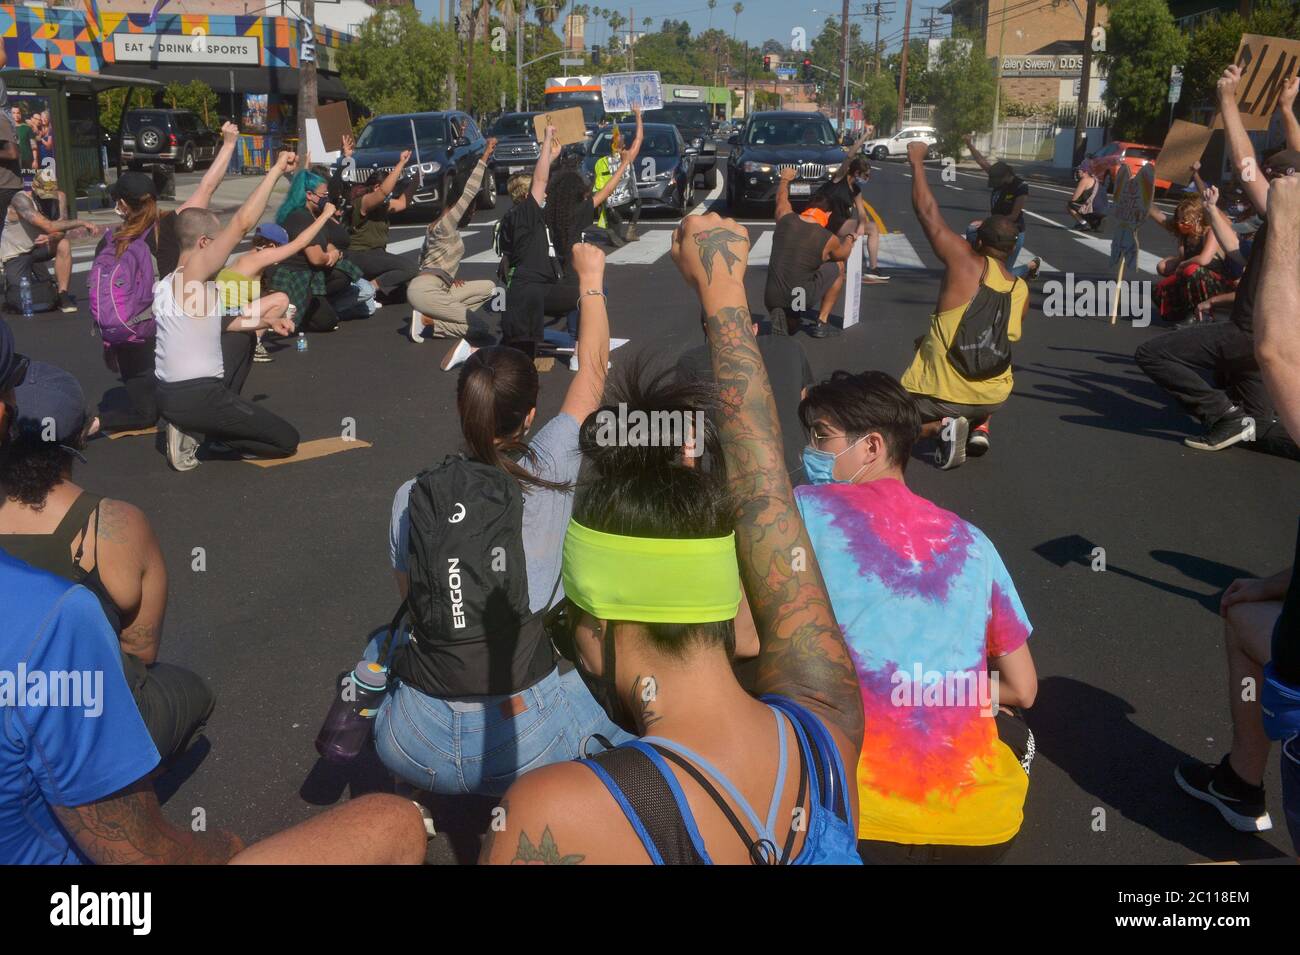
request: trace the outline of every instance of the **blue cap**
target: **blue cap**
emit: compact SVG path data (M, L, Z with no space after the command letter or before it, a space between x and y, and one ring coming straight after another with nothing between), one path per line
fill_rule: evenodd
M263 223L256 228L255 235L266 239L277 245L283 245L289 242L289 237L285 229L281 226L275 223Z
M19 436L29 441L48 441L63 446L79 440L87 419L87 414L84 393L76 378L68 372L56 366L42 362L31 362L24 381L15 391L17 410L16 428Z

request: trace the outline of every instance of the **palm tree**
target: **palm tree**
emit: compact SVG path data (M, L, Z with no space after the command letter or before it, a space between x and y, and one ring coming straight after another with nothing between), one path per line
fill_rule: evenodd
M734 44L739 15L743 12L743 3L737 2L733 4L732 10L734 14L732 43Z
M707 5L709 12L709 22L708 29L711 30L711 23L713 11L717 4L717 0L707 0Z

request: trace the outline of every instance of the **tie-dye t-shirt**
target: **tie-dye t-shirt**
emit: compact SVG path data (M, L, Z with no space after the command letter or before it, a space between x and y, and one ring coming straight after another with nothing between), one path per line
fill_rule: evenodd
M999 740L988 702L993 689L985 676L988 659L1010 653L1025 643L1032 628L1002 560L983 533L957 516L910 492L900 480L885 479L862 484L831 484L796 488L796 498L859 676L866 720L863 750L857 773L860 800L859 838L909 844L990 845L1008 841L1020 828L1028 777L1009 748Z

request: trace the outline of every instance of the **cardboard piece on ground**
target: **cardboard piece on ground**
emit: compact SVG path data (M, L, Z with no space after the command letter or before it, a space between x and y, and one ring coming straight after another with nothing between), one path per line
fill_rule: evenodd
M319 164L329 163L327 152L322 139L320 124L316 118L308 118L305 122L306 136L308 148L308 158L310 163Z
M352 125L347 103L343 101L317 107L317 118L325 151L331 152L341 150L343 135L352 135Z
M284 458L268 459L244 458L245 463L266 468L318 458L341 452L372 447L370 443L357 439L345 440L341 437L333 437L301 442L295 455Z
M573 107L544 113L534 117L534 122L536 137L539 142L543 139L546 126L551 125L555 127L555 139L562 146L583 142L587 135L585 121L581 107Z
M150 428L120 431L106 434L109 440L115 440L120 438L136 436L153 435L157 434L161 429L155 426Z
M1167 135L1163 146L1155 162L1155 178L1185 185L1193 180L1191 165L1200 160L1213 134L1211 128L1180 120L1175 120Z
M606 111L612 113L630 112L633 108L638 106L644 110L659 109L663 107L661 75L656 71L605 74L600 77L601 85L602 103Z
M1250 131L1267 130L1279 95L1286 82L1300 71L1300 40L1243 33L1234 61L1242 69L1242 78L1238 87L1237 102L1245 128Z

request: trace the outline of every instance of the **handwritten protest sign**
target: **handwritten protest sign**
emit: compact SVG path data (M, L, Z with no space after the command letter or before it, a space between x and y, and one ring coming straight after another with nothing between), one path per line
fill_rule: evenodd
M1251 34L1243 34L1234 61L1242 69L1242 78L1238 89L1237 104L1246 130L1263 130L1269 127L1270 118L1277 105L1278 96L1287 81L1300 73L1300 40L1296 40Z
M1175 120L1168 133L1155 163L1155 178L1185 185L1193 180L1191 165L1200 160L1214 132L1208 127L1181 120Z
M543 113L534 117L535 134L538 141L542 141L547 124L555 127L555 140L562 146L585 141L587 134L584 117L580 107L572 107L564 109Z
M1121 165L1116 183L1111 215L1117 220L1117 228L1112 240L1110 259L1112 265L1118 265L1117 288L1122 288L1125 268L1136 268L1139 249L1137 229L1147 217L1154 196L1156 173L1154 165L1147 163L1134 177L1126 164ZM1116 323L1119 306L1120 294L1115 295L1110 324Z
M606 74L601 77L602 98L604 109L609 113L630 112L635 106L646 110L663 108L661 76L657 71L641 72Z

